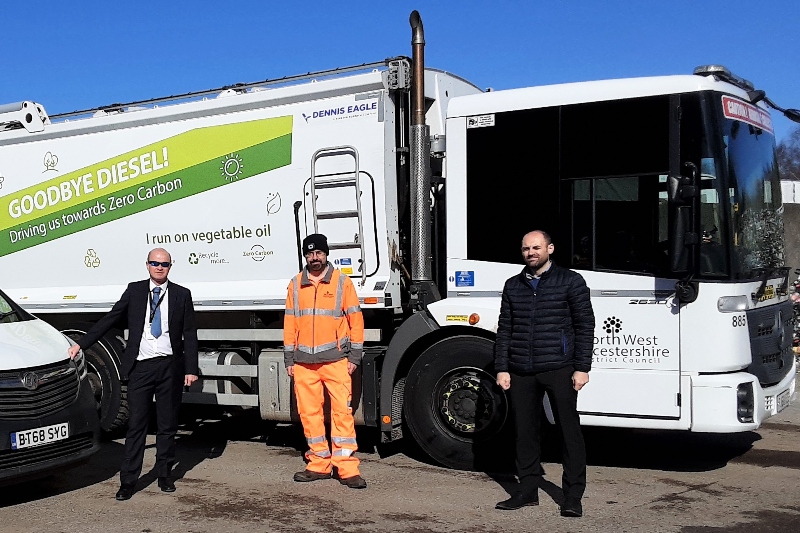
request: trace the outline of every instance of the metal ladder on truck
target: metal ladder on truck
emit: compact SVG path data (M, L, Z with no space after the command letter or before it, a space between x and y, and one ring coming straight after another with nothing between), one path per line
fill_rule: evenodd
M313 154L311 162L311 197L314 231L319 234L319 221L323 220L342 219L350 218L357 219L358 229L353 242L328 242L330 250L355 249L360 250L361 287L365 284L367 275L365 242L363 228L363 216L359 180L360 172L358 152L354 146L344 145L319 149ZM317 208L317 190L333 188L353 188L355 196L355 210L350 210L319 212ZM354 173L342 172L330 174L316 174L316 164L321 159L331 157L352 157L354 164Z

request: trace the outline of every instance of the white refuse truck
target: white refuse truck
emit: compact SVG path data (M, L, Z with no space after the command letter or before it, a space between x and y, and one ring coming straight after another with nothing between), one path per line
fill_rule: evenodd
M423 67L423 28L417 13L411 14L413 58L400 57L377 63L48 117L43 105L29 101L0 107L0 267L4 289L18 304L71 335L80 335L118 299L129 281L144 277L147 250L164 246L175 260L171 278L191 289L198 316L202 379L183 395L186 402L254 407L268 420L297 420L291 384L283 365L281 328L287 284L303 265L298 243L310 232L328 235L331 262L355 282L367 324L367 346L361 370L354 376L356 421L378 429L384 442L410 435L434 459L454 468L483 468L498 444L508 440L507 396L494 383L493 346L503 282L523 268L519 246L523 233L536 228L548 231L555 241L555 262L581 272L590 287L597 323L591 381L579 396L582 424L720 432L750 431L787 406L795 394L795 372L780 208L781 194L769 108L780 109L753 85L718 66L700 67L691 75L601 81L486 92L453 74ZM112 429L126 421L125 384L119 380L119 357L125 342L125 324L85 353L104 429Z

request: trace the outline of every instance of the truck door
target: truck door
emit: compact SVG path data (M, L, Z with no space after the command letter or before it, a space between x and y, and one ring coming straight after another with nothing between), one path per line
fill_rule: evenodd
M667 239L665 175L644 175L573 181L571 191L573 214L573 268L579 269L582 262L594 265L594 272L582 272L590 288L596 323L590 384L579 395L579 409L583 414L612 415L654 418L671 418L680 416L680 369L679 346L680 312L674 298L674 280L659 277L666 255L660 244Z
M579 409L586 414L618 415L650 417L678 417L680 412L679 391L680 368L679 347L680 314L674 298L674 280L653 276L661 271L666 256L660 245L667 237L666 217L667 203L664 188L666 177L662 175L579 180L573 183L573 200L580 211L582 203L594 216L594 246L586 246L594 255L595 272L584 274L590 286L596 321L591 384L579 395ZM582 219L589 219L589 213L578 217L573 227L578 245L592 240ZM575 252L576 262L581 260L583 251L579 249Z
M591 381L579 396L578 407L582 414L658 419L680 418L680 308L674 297L675 280L670 271L668 252L670 208L667 191L667 175L680 159L676 132L679 126L676 100L668 96L651 97L562 107L562 179L567 179L561 190L563 213L569 213L569 261L571 268L582 272L590 288L596 321Z

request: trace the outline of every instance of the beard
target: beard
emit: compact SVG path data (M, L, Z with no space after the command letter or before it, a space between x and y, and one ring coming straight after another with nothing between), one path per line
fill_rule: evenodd
M527 260L526 258L526 263L528 267L534 270L538 269L545 265L549 261L549 256L541 257L535 259Z
M313 272L317 272L321 271L324 267L325 265L326 264L319 260L313 260L308 263L308 267L309 271Z

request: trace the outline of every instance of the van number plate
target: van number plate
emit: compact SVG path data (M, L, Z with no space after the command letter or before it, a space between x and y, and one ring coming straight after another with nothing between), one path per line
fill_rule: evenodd
M784 408L788 406L790 402L789 390L786 390L778 395L776 403L777 405L777 412L781 412Z
M13 450L43 445L69 438L69 423L58 424L11 433L11 446Z

